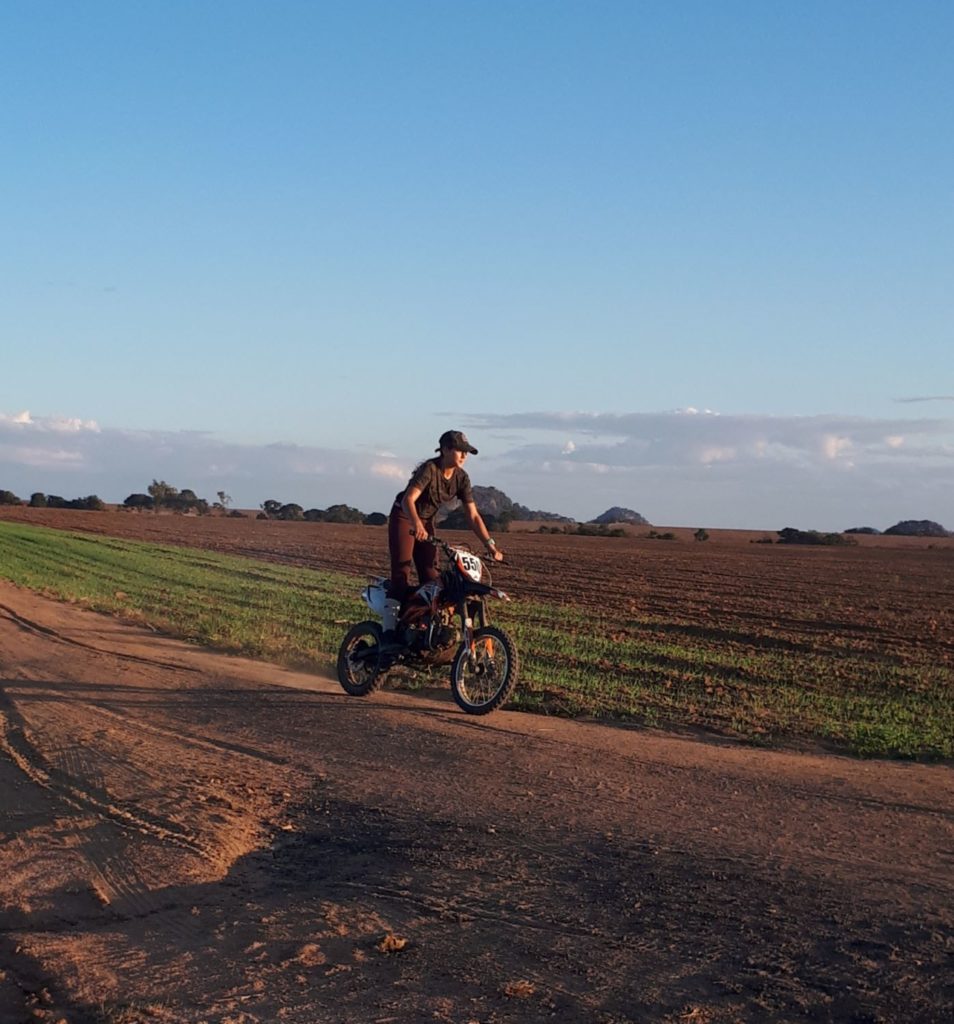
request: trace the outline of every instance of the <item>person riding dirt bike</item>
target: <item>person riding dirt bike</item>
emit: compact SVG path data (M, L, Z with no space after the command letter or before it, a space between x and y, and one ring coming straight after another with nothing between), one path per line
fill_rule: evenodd
M439 440L438 457L425 460L414 471L405 489L397 494L389 517L388 536L391 567L390 597L405 604L411 589L410 576L412 561L415 567L420 585L438 579L438 547L428 541L434 536L434 520L441 506L457 498L462 502L472 529L485 546L488 557L495 561L503 561L503 552L497 548L475 504L469 477L463 467L468 455L478 453L461 431L450 430L442 434Z
M488 623L488 598L510 601L509 595L493 586L488 569L466 546L455 546L435 536L434 520L441 505L455 498L462 501L473 531L484 544L489 560L503 562L503 553L497 549L474 503L470 480L463 467L466 456L477 452L462 432L449 430L440 437L438 457L419 464L405 489L397 495L389 520L390 579L375 577L361 593L363 602L381 621L367 619L350 626L341 643L337 661L338 680L350 696L365 697L378 690L391 670L399 666L412 670L450 664L450 683L455 702L469 714L483 715L498 709L508 700L518 683L519 661L516 646L506 631ZM412 562L417 569L420 585L411 592L410 575ZM441 554L446 565L442 572L438 565Z

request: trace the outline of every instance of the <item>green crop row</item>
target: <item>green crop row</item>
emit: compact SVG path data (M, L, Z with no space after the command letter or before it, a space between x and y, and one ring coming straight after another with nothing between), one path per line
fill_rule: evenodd
M560 606L518 601L493 607L491 616L514 635L522 659L521 684L511 706L544 713L626 719L652 725L709 729L761 743L825 741L862 755L954 758L954 671L944 665L896 662L886 657L820 654L709 643L695 631L648 619L615 617L572 605ZM0 576L23 587L152 626L176 636L222 649L299 666L330 665L346 626L367 614L358 596L362 583L359 578L208 552L3 523L0 527Z

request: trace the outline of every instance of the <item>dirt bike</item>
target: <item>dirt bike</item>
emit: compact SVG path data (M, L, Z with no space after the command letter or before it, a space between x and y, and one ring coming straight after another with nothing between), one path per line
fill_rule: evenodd
M379 689L390 669L399 664L418 669L450 663L450 685L455 702L468 714L483 715L498 709L511 696L518 679L518 654L512 639L502 630L487 623L486 599L491 596L510 602L509 595L494 587L482 559L464 547L453 547L441 539L430 538L446 558L446 565L439 577L416 588L399 614L400 602L389 596L389 579L374 578L362 592L361 598L382 621L365 620L350 627L341 644L336 665L341 687L351 696L365 696Z

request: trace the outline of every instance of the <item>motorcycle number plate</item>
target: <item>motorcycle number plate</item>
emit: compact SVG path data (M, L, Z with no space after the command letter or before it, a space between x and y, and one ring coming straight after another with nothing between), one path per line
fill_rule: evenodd
M474 581L479 583L481 575L481 560L476 556L467 552L459 551L457 554L457 563L462 572Z

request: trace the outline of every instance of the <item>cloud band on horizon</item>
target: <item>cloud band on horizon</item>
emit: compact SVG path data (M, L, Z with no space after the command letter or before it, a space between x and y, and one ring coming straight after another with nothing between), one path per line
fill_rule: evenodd
M672 412L628 413L543 412L454 414L454 420L472 431L488 431L480 457L468 468L475 483L502 487L521 504L587 519L613 505L633 506L658 522L733 526L791 522L816 528L843 528L866 516L887 525L901 518L946 518L954 504L954 418L868 418L837 415L804 416L728 415L690 409ZM241 507L256 508L266 497L318 507L345 501L367 511L385 511L408 476L415 458L355 439L353 449L282 442L252 444L221 439L209 432L129 430L102 426L96 421L0 413L0 485L28 498L32 489L73 497L97 492L106 501L119 501L158 478L208 497L224 488Z
M924 396L902 397L895 399L896 402L903 403L945 402L954 402L954 395L936 395L934 396Z
M630 413L540 412L505 414L470 413L465 419L469 429L498 429L543 435L544 441L514 445L507 457L525 459L542 458L609 469L720 464L778 464L807 467L837 464L852 467L862 462L893 461L954 460L954 419L940 418L878 419L838 415L780 416L749 414L725 415L691 408L672 412ZM547 434L559 434L558 441L545 440Z

